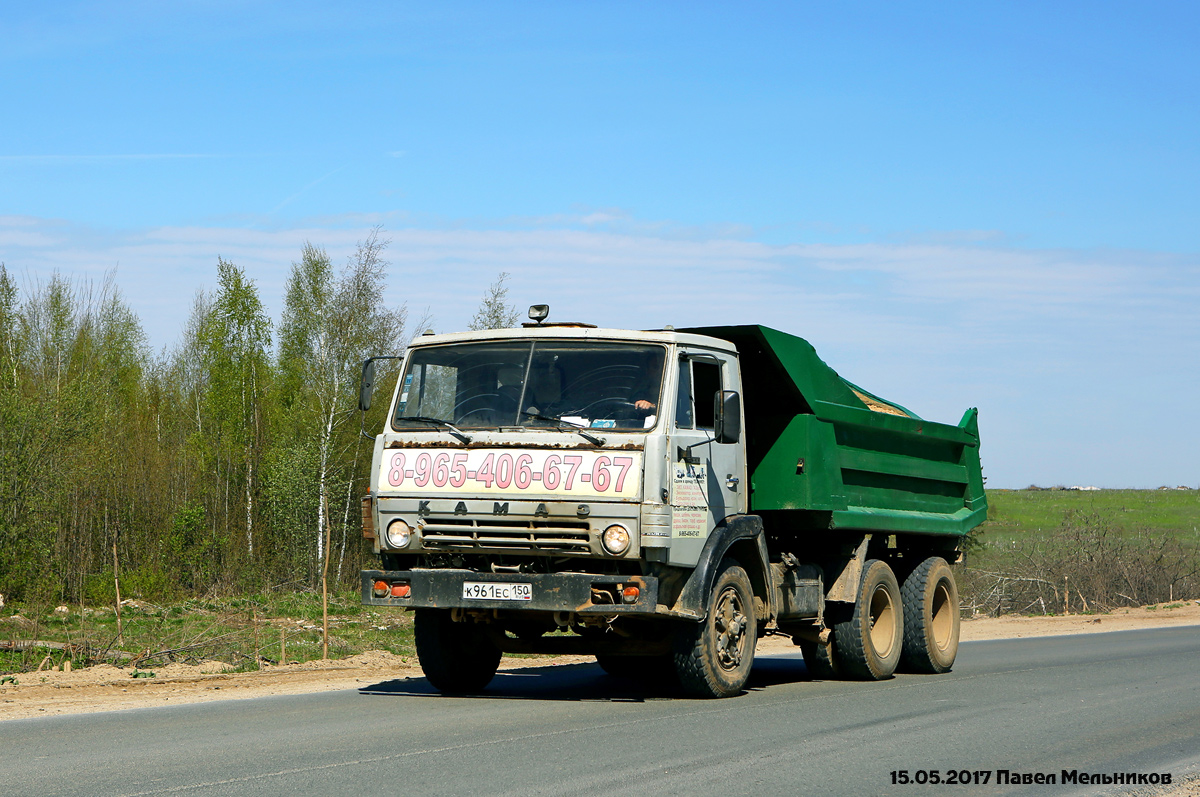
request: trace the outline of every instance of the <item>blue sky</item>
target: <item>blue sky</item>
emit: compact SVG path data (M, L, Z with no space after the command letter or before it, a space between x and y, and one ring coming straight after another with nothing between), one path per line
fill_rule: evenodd
M954 422L966 406L980 406L988 484L1197 485L1200 264L1200 12L1193 4L1029 3L916 4L478 3L109 3L0 5L0 260L26 284L54 272L94 280L110 270L158 350L176 342L195 290L214 286L218 254L244 267L277 315L287 271L307 239L342 259L375 223L392 239L390 297L445 331L464 328L488 282L508 270L516 303L550 302L555 317L634 327L722 322L764 323L807 337L844 376L934 419Z

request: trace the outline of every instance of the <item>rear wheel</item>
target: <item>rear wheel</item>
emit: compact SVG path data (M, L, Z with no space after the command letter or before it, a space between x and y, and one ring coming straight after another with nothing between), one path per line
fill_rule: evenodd
M712 590L706 618L700 623L679 626L675 642L675 671L684 690L700 697L727 697L740 693L748 680L752 665L757 635L757 620L754 610L752 587L747 573L735 560L725 559Z
M928 557L905 580L901 590L904 618L902 666L905 671L921 673L943 673L949 671L955 661L959 642L960 622L958 593L952 569L942 557Z
M880 680L890 677L895 671L901 655L903 636L903 614L899 585L891 568L883 560L869 560L865 564L857 598L850 618L837 624L834 629L834 658L841 672L847 677L864 680Z
M501 652L487 635L482 627L472 622L453 622L449 610L426 608L420 608L415 611L414 634L417 654L423 673L434 687L444 693L466 693L481 691L495 676L501 657Z

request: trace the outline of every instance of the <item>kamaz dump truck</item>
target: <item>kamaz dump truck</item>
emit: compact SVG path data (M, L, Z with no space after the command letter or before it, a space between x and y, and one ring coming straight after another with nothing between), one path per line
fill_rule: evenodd
M748 680L757 640L769 632L790 635L815 678L884 679L897 670L940 673L952 667L959 642L959 605L953 570L964 536L986 517L976 410L968 409L957 426L928 421L843 379L803 339L759 325L632 331L547 322L544 304L522 328L421 336L406 350L384 429L375 439L370 493L363 498L363 526L383 565L361 573L364 604L413 610L416 650L428 682L444 693L478 692L492 680L503 653L593 654L608 673L624 678L671 679L689 693L709 697L737 695ZM366 361L360 408L370 408L375 362Z

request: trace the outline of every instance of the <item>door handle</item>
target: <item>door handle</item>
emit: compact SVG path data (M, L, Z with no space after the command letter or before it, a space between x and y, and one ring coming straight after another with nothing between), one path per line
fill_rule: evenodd
M733 491L737 490L740 479L736 477L731 474L727 474L726 479L726 486L729 490Z

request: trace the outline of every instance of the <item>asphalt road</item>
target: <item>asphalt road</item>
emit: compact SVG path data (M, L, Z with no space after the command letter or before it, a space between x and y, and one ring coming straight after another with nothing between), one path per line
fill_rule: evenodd
M904 675L879 683L811 682L799 654L759 659L747 694L723 701L699 701L640 692L589 664L502 673L483 695L467 698L439 697L420 679L379 683L363 690L12 721L0 724L0 795L151 795L444 794L809 794L832 795L1009 794L1060 795L1128 792L1111 786L997 784L997 770L1060 775L1062 771L1172 773L1175 780L1200 771L1200 629L1193 627L964 644L953 673L939 676ZM893 770L919 778L918 770L990 772L987 785L892 785Z

